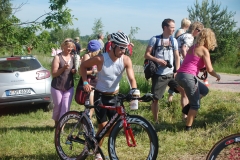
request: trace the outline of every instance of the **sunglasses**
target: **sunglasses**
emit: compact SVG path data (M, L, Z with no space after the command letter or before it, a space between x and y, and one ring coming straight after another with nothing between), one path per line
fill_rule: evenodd
M71 40L65 40L64 43L70 42L74 42Z
M201 29L200 31L197 27L195 30L198 30L196 31L201 32Z
M129 48L127 47L120 46L116 44L114 44L120 48L120 50L127 50Z

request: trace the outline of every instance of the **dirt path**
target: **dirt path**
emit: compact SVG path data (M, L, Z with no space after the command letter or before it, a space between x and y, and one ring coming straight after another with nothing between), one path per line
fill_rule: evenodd
M215 77L212 77L212 76L208 74L208 78L207 79L209 84L209 88L212 89L220 90L224 91L235 92L239 92L240 94L240 73L239 75L235 74L229 74L223 73L219 73L221 77L221 80L218 82L217 82Z
M221 80L218 82L217 82L215 77L214 77L209 74L208 75L208 79L207 79L209 84L209 88L212 89L226 91L232 92L236 92L240 93L240 74L235 74L219 73L221 77ZM143 73L143 67L139 65L134 65L133 64L134 72L139 73ZM200 74L201 76L201 73Z

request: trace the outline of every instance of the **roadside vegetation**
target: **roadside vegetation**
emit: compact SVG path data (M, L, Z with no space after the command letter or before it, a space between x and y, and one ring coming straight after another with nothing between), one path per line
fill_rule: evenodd
M180 95L176 94L172 103L167 104L167 92L164 98L159 103L160 110L159 115L160 124L154 124L152 114L150 108L150 103L139 103L139 109L136 111L130 111L128 102L124 104L130 114L137 114L143 116L153 124L158 135L160 145L158 159L177 160L175 159L186 160L190 159L199 160L205 159L208 152L215 143L222 138L230 134L238 133L240 129L240 93L234 93L217 90L210 90L210 92L201 102L201 108L194 123L193 130L189 132L184 131L185 122L182 122L180 104ZM27 26L18 19L12 15L13 10L10 1L5 1L0 3L6 3L4 6L5 12L0 12L0 19L2 23L0 25L0 56L15 54L27 54L26 47L31 45L33 48L32 55L37 57L43 65L45 67L50 70L51 66L51 47L58 48L60 43L66 37L73 37L80 35L82 48L86 48L87 42L91 39L96 38L96 34L103 31L103 25L100 18L95 20L93 28L93 34L88 36L81 36L79 29L72 29L68 27L74 17L70 15L70 9L62 7L68 2L65 0L59 0L59 2L51 1L51 6L56 15L53 14L40 23L34 22ZM44 112L40 106L35 108L30 106L28 107L5 109L0 110L0 159L7 160L23 159L28 160L38 159L55 160L59 159L56 153L54 145L54 123L51 118L52 112ZM189 13L189 17L192 21L198 20L204 23L205 27L213 28L216 34L218 41L218 48L211 55L214 67L217 72L240 74L240 29L236 27L236 23L233 18L234 12L228 12L227 9L220 10L220 5L213 1L204 0L200 5L197 0L192 7L188 8ZM130 36L135 46L133 50L133 54L132 59L138 86L142 94L150 91L151 82L145 80L142 74L143 57L147 45L147 41L134 39L139 27L131 27L130 32ZM129 87L125 74L120 84L120 92L125 93L129 92ZM84 110L83 106L79 106L73 99L71 110ZM107 156L107 149L106 147L107 139L105 139L104 151ZM75 78L75 87L80 76L76 75ZM126 160L135 159L126 154ZM93 117L94 126L97 129L96 119ZM128 151L127 145L122 146ZM42 28L52 29L47 31ZM59 25L65 27L60 29ZM57 18L61 23L56 22ZM36 33L42 30L41 34ZM108 31L104 34L108 35ZM12 50L8 50L9 46ZM224 26L219 28L220 25Z

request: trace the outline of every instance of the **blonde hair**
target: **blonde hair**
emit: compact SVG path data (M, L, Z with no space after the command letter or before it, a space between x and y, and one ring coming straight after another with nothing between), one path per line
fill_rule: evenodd
M98 55L98 54L100 50L96 50L98 51L91 52L91 57L90 58L94 57L94 56Z
M183 18L185 19L182 19L181 24L181 28L187 27L191 25L191 21L187 18Z
M70 44L72 48L73 47L74 50L76 47L74 42L71 38L67 38L65 39L64 40L61 44L61 48L63 51L64 47L65 46Z
M194 30L198 29L201 30L205 27L204 26L201 22L195 21L197 22L192 23L189 28L188 31L188 33L193 34Z
M197 45L206 47L209 50L214 50L215 48L216 46L217 48L217 43L216 39L215 34L210 28L204 28L199 34L197 37L196 42Z

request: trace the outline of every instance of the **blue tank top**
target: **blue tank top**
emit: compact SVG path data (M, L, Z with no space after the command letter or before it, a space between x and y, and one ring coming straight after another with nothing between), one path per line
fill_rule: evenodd
M113 92L119 89L119 83L122 77L122 75L125 69L124 66L123 60L123 56L122 56L119 58L114 62L113 62L108 53L104 53L102 54L104 59L102 69L97 74L97 80L96 89L101 92Z

